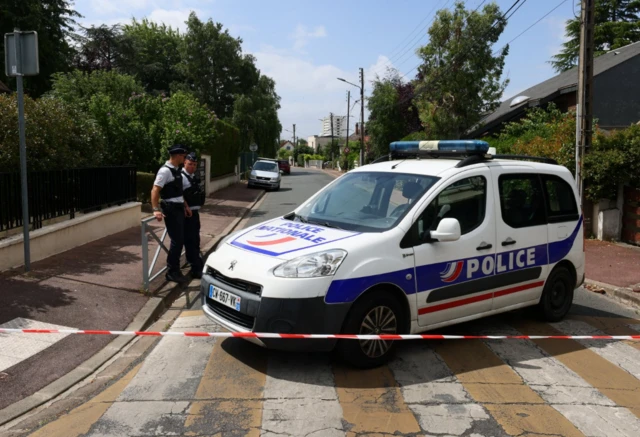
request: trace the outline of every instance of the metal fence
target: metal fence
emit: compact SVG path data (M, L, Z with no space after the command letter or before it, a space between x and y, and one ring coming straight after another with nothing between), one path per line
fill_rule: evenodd
M64 216L74 219L76 213L87 213L136 200L136 166L121 166L119 167L104 167L28 172L29 219L32 229L42 228L44 221ZM22 227L22 215L20 173L0 173L0 231Z

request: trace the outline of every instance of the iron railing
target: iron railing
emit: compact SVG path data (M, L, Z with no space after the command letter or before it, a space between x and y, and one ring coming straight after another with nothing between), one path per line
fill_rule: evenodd
M121 166L117 167L103 167L28 172L29 221L32 229L40 229L43 225L44 221L64 216L73 219L77 213L87 213L136 200L136 166ZM22 216L20 172L0 173L0 231L21 227L23 223Z

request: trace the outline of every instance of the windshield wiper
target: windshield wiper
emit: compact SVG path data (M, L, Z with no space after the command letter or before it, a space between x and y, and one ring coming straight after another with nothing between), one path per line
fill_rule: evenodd
M323 226L329 228L333 228L341 230L345 230L344 229L336 225L331 224L325 221L323 222L308 221L308 223Z
M298 219L300 222L305 223L309 223L307 219L306 219L300 215L295 213L296 212L293 212L284 217L284 218L288 220L293 220Z

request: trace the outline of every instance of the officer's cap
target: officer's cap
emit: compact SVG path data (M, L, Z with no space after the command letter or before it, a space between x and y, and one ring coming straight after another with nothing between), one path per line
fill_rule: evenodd
M191 153L187 154L186 159L192 161L197 161L196 153L194 152L189 152Z
M179 144L175 144L169 147L169 153L172 154L186 154L188 151L183 145Z

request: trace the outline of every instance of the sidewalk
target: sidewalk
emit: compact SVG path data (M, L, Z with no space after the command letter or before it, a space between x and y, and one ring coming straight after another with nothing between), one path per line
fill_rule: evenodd
M586 267L586 279L597 282L602 284L604 288L613 288L640 289L640 247L636 247L612 243L596 240L586 240L585 245ZM635 293L640 301L640 292ZM610 287L604 287L607 283Z
M133 320L150 319L154 312L148 309L159 299L149 302L151 296L142 293L142 265L140 227L135 227L32 264L32 271L28 273L17 270L0 273L0 324L4 327L24 327L37 328L49 324L62 328L123 330L131 326ZM0 410L35 393L37 398L45 396L40 390L77 368L114 341L112 336L55 335L46 338L26 335L0 334ZM239 222L265 191L247 189L246 184L239 183L212 194L201 211L201 248L206 248L223 236L223 232ZM173 283L167 285L163 274L150 285L150 294L157 296L159 292L166 295L173 287ZM164 266L166 255L163 251L159 256L157 270ZM157 247L150 238L149 249L151 261ZM154 227L164 228L164 223L154 222ZM161 235L162 228L156 234Z

